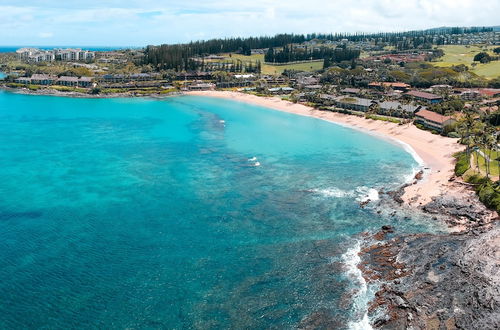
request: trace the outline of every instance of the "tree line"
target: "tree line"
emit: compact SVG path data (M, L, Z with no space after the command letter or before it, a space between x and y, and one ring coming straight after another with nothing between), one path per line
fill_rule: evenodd
M345 57L344 60L350 60L353 54L348 54L348 51L338 51L332 54L325 54L326 48L322 50L315 50L299 51L288 45L297 44L302 44L307 41L318 40L337 42L344 40L355 42L370 41L394 46L400 50L416 48L428 48L435 44L446 43L447 39L442 35L447 34L453 35L466 33L491 32L492 28L456 28L386 33L358 33L352 34L346 33L324 34L280 34L273 36L215 39L179 44L164 44L156 46L152 45L146 47L144 53L143 64L150 64L157 70L193 71L200 69L201 63L197 59L210 54L231 53L238 53L250 56L252 49L284 48L282 51L274 51L274 55L269 55L267 62L276 62L281 63L292 60L314 59L327 58L333 62L341 61L339 57Z
M278 50L270 47L264 58L266 63L282 63L312 60L323 59L330 62L337 62L348 61L359 58L360 54L360 50L349 49L345 47L338 47L334 49L329 47L299 47L291 45L285 45L282 49Z

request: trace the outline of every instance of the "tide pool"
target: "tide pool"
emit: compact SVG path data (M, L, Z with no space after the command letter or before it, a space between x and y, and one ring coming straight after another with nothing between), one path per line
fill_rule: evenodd
M377 190L394 188L402 184L419 164L401 146L357 131L313 118L303 117L233 101L184 95L163 100L141 99L86 99L22 95L0 92L0 285L0 329L32 328L170 328L293 328L313 313L322 313L344 327L363 318L365 307L351 294L358 283L347 257L361 232L376 230L386 223L395 226L398 232L419 232L440 230L426 219L378 214L372 207L360 208L358 203L366 198L377 199Z

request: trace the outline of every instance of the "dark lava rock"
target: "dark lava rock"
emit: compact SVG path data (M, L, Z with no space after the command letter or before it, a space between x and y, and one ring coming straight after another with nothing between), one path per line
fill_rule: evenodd
M441 235L423 234L396 238L384 244L379 243L363 250L361 255L362 259L360 267L367 281L381 281L385 283L377 294L369 309L370 315L377 318L372 322L376 328L393 329L413 328L418 329L500 329L500 223L496 223L490 231L483 230L477 235L471 232L462 234L445 234Z

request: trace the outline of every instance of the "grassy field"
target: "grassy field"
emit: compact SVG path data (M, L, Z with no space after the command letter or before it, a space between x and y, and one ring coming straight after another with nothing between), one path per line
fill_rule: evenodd
M498 162L494 159L496 159L500 156L500 152L496 151L491 151L491 156L488 155L488 151L486 151L482 149L485 154L489 156L491 160L490 163L490 175L494 177L498 177L500 171ZM477 154L479 165L480 171L484 176L486 173L486 159L482 156L479 154ZM476 153L473 153L471 161L471 164L474 170L476 169Z
M231 54L231 58L229 55L225 55L227 60L236 60L238 59L244 62L252 61L255 62L258 60L260 60L262 64L262 74L273 75L281 75L284 70L314 71L323 69L323 61L294 64L286 65L270 65L264 64L264 55L253 55L247 56L239 54Z
M473 67L472 65L474 56L481 51L487 51L491 55L495 55L492 51L494 46L485 47L475 46L451 45L439 47L444 50L445 55L432 64L445 67L463 64L468 66L470 70L480 76L490 79L495 78L500 76L500 61L495 61L485 64L477 63L477 65Z

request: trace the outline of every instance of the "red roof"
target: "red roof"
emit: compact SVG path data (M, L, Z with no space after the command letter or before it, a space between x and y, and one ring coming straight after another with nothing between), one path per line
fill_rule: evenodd
M410 91L405 94L407 94L415 97L422 98L431 100L434 99L442 99L442 97L438 95L430 93L419 91Z
M486 96L491 97L493 97L497 95L500 95L500 89L479 89L479 93Z
M422 109L416 113L415 112L415 116L421 117L427 120L433 121L441 124L452 118L451 116L444 116L434 112L427 110Z

